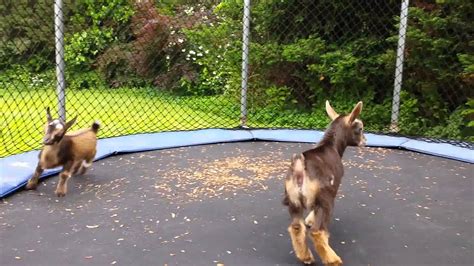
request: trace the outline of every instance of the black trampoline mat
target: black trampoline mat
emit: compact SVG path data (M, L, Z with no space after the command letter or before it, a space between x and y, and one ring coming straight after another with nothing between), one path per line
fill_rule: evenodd
M46 179L36 191L20 191L0 202L0 265L214 265L221 262L227 265L300 265L293 254L287 230L290 220L286 208L282 205L283 179L291 155L311 148L312 144L264 142L241 142L180 148L114 156L97 162L85 176L72 178L69 182L69 191L65 198L57 198L54 194L57 176ZM405 151L376 148L348 148L344 156L345 173L332 220L330 244L347 265L473 265L473 256L474 206L473 179L474 165Z

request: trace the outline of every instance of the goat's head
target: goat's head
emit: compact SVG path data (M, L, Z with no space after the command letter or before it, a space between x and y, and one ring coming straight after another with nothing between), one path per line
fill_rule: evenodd
M66 133L69 128L76 122L77 116L73 119L66 123L59 119L53 119L50 113L50 109L49 106L46 110L47 122L44 129L45 133L45 134L43 138L43 144L46 145L52 145L61 141L61 140Z
M326 101L326 111L328 115L332 121L340 123L342 128L344 132L344 137L348 146L364 146L366 143L366 139L363 131L364 127L363 123L358 117L362 110L362 105L363 105L361 101L357 103L350 114L344 115L340 115L333 109L328 101Z

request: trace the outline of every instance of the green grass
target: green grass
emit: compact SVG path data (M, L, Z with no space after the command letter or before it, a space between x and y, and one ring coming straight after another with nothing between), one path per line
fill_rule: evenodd
M202 128L226 128L239 126L238 102L235 102L235 108L228 108L232 103L224 97L181 97L168 95L151 88L121 88L119 89L104 89L68 90L66 102L67 118L71 119L78 114L78 122L71 130L87 127L95 120L99 120L102 126L99 136L101 138L147 132L155 132L169 130L188 130ZM0 111L2 115L0 142L0 158L10 155L40 148L45 119L45 107L50 106L53 110L57 110L56 95L53 89L35 88L21 88L18 84L4 88L0 88Z

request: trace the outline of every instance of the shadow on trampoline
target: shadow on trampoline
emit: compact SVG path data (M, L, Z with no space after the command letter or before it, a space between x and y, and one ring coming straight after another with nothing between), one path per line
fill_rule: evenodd
M41 183L36 191L22 191L4 199L0 206L0 251L0 265L114 265L211 265L216 263L250 265L299 264L292 252L291 243L286 230L289 220L286 208L281 203L283 192L283 179L292 154L310 148L312 144L268 142L240 142L197 146L120 155L95 162L90 172L82 177L74 177L70 180L68 197L58 199L53 195L57 178L48 178ZM331 244L347 265L404 265L427 264L437 265L472 264L473 234L473 165L412 152L377 148L350 148L344 154L345 173L338 196L331 226Z

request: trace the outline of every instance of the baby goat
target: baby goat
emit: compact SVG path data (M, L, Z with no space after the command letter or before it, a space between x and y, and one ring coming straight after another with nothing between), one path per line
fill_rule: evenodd
M37 187L40 175L43 173L44 169L49 169L61 166L63 167L55 193L59 197L65 196L67 191L67 182L70 177L77 173L84 174L91 165L96 154L97 134L100 126L98 122L94 122L90 128L80 130L66 134L67 130L76 122L77 117L66 123L58 119L52 119L49 108L46 109L47 119L47 123L45 126L45 135L43 139L44 146L39 155L39 160L34 174L27 184L25 189L34 189Z
M310 213L305 221L309 228L312 241L319 256L325 265L342 265L342 260L329 245L329 234L328 229L332 214L336 195L344 172L341 159L347 146L364 146L366 141L363 131L363 122L357 119L362 109L362 102L358 103L349 115L338 115L326 100L326 111L332 121L323 138L316 147L299 154L293 155L291 165L285 181L285 195L283 203L288 206L292 221L288 229L297 258L306 264L314 263L314 258L306 243L306 228L303 219L304 210L309 209Z

